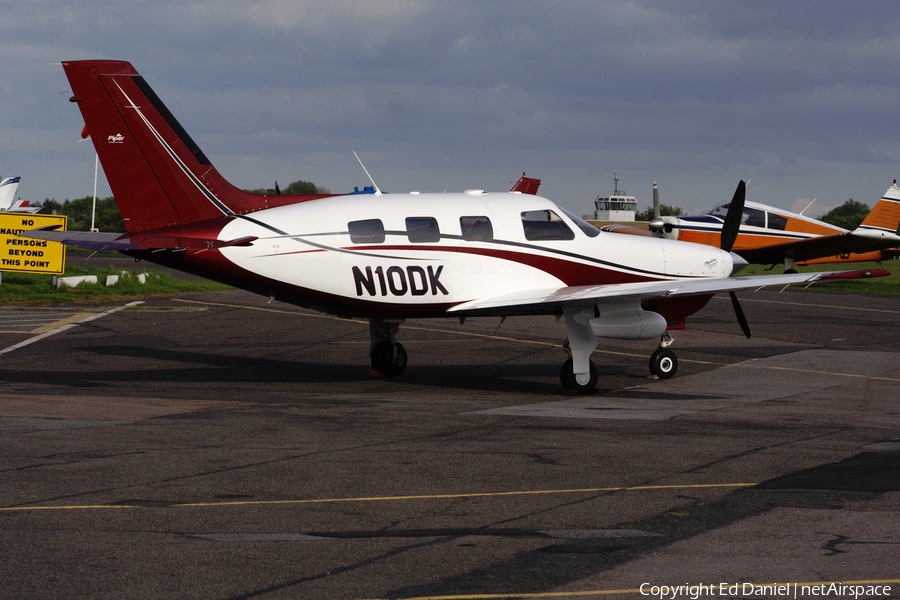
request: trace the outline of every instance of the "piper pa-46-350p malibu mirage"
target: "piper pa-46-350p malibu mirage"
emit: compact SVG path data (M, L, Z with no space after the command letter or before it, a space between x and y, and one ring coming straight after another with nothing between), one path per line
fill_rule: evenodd
M235 188L224 179L130 63L113 61L80 61L62 63L74 93L70 100L78 105L126 225L127 234L33 230L22 235L98 250L107 248L321 312L369 319L372 367L385 375L399 375L406 369L407 353L395 337L404 318L535 315L548 314L564 317L570 355L561 370L562 386L587 394L596 388L597 374L590 357L601 337L631 340L661 338L663 342L651 359L651 370L663 379L673 375L678 365L666 331L683 328L685 318L702 308L718 292L731 292L738 320L746 334L750 333L733 291L774 285L805 284L824 279L887 275L885 271L803 274L737 278L729 277L746 263L729 251L740 220L727 226L722 249L670 240L603 233L543 197L513 192L416 193L360 195L254 195ZM744 185L741 181L733 205L743 204Z

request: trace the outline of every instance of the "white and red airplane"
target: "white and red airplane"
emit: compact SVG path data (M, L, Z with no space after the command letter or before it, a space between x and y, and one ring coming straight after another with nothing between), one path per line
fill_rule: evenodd
M741 328L750 333L733 291L775 285L808 284L821 279L887 275L886 271L819 273L741 278L729 277L746 263L729 251L734 236L727 233L722 249L670 240L605 234L545 198L517 190L501 193L488 192L381 194L327 195L254 195L235 188L224 179L130 63L111 61L63 62L74 95L70 98L80 109L125 222L127 234L35 230L22 234L92 249L111 249L321 312L369 319L372 367L387 376L404 372L408 354L395 338L404 319L414 317L456 317L552 314L565 319L570 356L561 369L562 386L587 394L595 388L598 376L590 357L600 337L631 340L661 338L663 342L650 360L651 370L663 379L676 373L677 360L669 345L668 330L683 328L685 318L702 308L718 292L731 292ZM744 185L741 181L733 205L742 204ZM727 226L735 235L740 221Z
M40 210L40 206L31 207L29 201L19 199L17 202L14 197L20 182L20 177L5 177L0 182L0 212L35 213Z

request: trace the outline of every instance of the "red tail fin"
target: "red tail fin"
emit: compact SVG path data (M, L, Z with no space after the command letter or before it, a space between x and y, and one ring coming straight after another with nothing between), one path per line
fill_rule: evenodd
M530 178L526 177L524 171L522 176L511 189L510 192L519 192L526 194L536 195L541 182L541 179Z
M238 189L225 180L131 64L119 61L74 61L62 63L73 91L72 101L78 104L128 231L132 233L165 226L184 224L254 211L323 196L258 196Z

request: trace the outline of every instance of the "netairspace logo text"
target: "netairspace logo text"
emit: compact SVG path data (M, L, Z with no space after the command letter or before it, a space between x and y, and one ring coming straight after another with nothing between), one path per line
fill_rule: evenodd
M837 583L803 584L794 583L780 584L729 583L709 584L687 584L674 586L643 583L640 588L640 594L661 600L697 600L703 597L712 596L721 598L738 597L778 597L811 599L822 597L845 598L862 598L891 596L892 590L891 585L875 584L851 584Z

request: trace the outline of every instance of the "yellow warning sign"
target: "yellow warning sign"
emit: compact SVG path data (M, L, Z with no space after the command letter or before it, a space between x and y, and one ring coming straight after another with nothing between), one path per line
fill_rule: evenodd
M44 215L8 212L0 212L0 271L33 272L51 274L63 274L65 267L65 247L63 243L19 237L17 233L51 225L59 225L61 230L66 230L67 218L62 215Z

